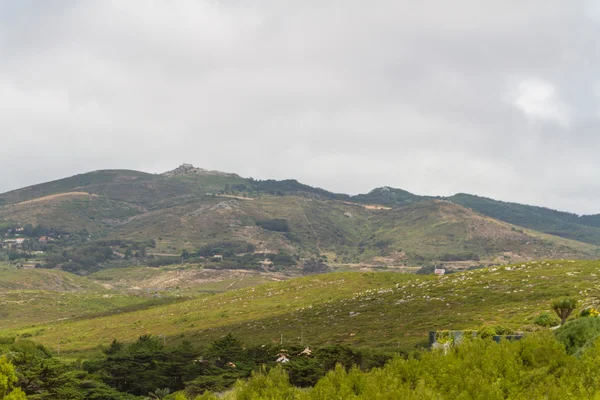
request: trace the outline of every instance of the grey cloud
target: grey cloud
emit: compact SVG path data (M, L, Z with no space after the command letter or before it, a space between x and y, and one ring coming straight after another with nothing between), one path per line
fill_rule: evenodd
M600 11L594 2L532 1L485 2L466 0L446 3L382 0L370 5L362 1L189 0L16 2L0 0L0 169L11 172L0 176L0 191L99 168L132 168L158 173L184 162L260 178L293 178L339 192L358 193L386 184L426 195L465 192L584 213L600 213L597 156L600 81L596 72L600 64L596 42L599 32Z

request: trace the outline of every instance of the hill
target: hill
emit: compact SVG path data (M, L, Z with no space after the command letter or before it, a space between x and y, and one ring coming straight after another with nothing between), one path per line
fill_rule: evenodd
M33 269L18 269L5 263L0 263L0 290L4 292L14 290L36 290L60 292L84 292L93 291L100 292L104 289L99 285L79 276L61 271L55 270Z
M576 214L554 210L546 208L499 201L483 197L464 194L458 194L448 198L448 199L478 212L503 221L550 234L596 245L600 245L600 215L586 215L580 216Z
M499 204L458 195L449 200L415 195L399 189L383 187L363 195L349 196L311 187L292 180L260 180L185 165L161 175L125 170L97 171L0 194L0 233L10 240L27 239L27 245L4 253L9 258L27 257L26 250L45 251L35 261L47 267L61 266L70 271L86 273L113 266L131 266L140 261L156 265L173 263L184 253L210 268L261 269L262 262L268 257L274 271L302 265L302 260L318 257L331 265L408 266L442 263L457 267L485 265L543 258L595 258L598 254L594 235L600 232L592 216L583 219L588 225L573 222L568 225L558 224L569 215L541 209L533 219L529 206ZM218 265L205 258L226 251L225 259ZM146 255L146 248L153 248L148 252L164 256ZM517 214L518 206L527 211Z
M565 295L577 296L583 304L600 299L594 279L600 272L600 261L563 261L533 262L461 272L440 277L390 273L336 273L306 277L213 295L203 295L186 301L130 312L73 321L63 321L17 330L21 335L36 334L36 340L49 346L61 345L63 349L71 351L89 350L100 344L109 344L113 339L132 340L143 334L166 334L169 342L186 340L204 344L231 331L249 344L271 343L283 339L285 344L299 344L301 338L311 345L338 343L366 346L411 348L416 345L425 345L429 331L447 329L476 329L484 325L504 325L517 330L536 330L533 319L541 313L547 311L552 300Z
M101 285L90 280L70 273L56 270L34 269L18 269L12 266L0 263L0 301L2 305L0 312L0 330L31 325L37 325L62 320L79 318L83 316L94 316L145 308L151 305L162 304L170 299L158 300L143 296L133 296L109 291Z

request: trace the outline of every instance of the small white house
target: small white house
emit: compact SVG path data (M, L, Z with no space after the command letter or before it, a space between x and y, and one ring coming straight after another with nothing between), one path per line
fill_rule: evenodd
M443 268L435 268L434 272L435 274L436 275L437 275L441 276L445 274L445 269Z

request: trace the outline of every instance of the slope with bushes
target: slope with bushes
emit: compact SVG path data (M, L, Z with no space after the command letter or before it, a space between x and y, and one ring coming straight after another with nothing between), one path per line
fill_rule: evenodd
M314 345L339 343L363 346L410 348L428 343L428 331L455 329L476 329L483 325L504 325L513 330L532 330L541 329L533 323L539 315L548 311L552 300L569 295L579 297L583 303L594 300L598 295L593 276L600 274L600 263L595 261L564 261L532 262L502 267L486 268L438 277L387 273L336 273L312 276L206 296L138 311L94 318L48 324L11 331L22 335L43 329L36 338L42 343L72 351L89 349L113 339L132 340L143 334L163 334L176 341L206 342L231 332L250 344L263 344L281 340L282 334L285 343L296 344L302 341Z
M242 178L236 175L186 167L161 175L124 170L97 171L0 194L0 225L23 226L27 224L62 230L68 236L77 233L89 234L91 239L150 241L156 245L155 252L178 255L183 251L194 252L200 247L228 240L245 241L255 246L257 251L279 253L298 258L326 256L330 263L384 266L419 265L438 262L471 262L467 266L546 258L593 258L598 255L594 237L596 228L592 218L586 228L569 235L573 227L557 228L570 214L540 210L534 216L530 208L520 206L526 213L517 212L513 204L503 208L500 202L482 203L480 198L454 196L451 201L415 195L405 191L386 187L373 190L366 195L349 196L311 187L292 180L258 180ZM67 246L82 244L54 241L54 246L59 253ZM521 228L519 225L541 230L547 234ZM95 265L85 273L99 268Z

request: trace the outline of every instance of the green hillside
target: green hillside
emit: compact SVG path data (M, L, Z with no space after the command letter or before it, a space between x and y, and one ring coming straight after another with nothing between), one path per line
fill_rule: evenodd
M508 223L553 235L600 246L600 215L579 215L567 212L554 210L548 208L501 201L468 194L461 193L456 195L437 199L444 199L471 209L477 212ZM364 203L371 203L397 207L433 198L429 196L419 196L400 189L382 187L365 194L358 195L352 197L352 201Z
M169 255L179 256L185 251L193 257L216 254L225 246L238 246L221 264L207 267L257 269L266 254L280 254L278 261L271 256L274 270L294 268L310 257L320 257L332 266L351 265L378 266L421 266L425 264L442 263L464 268L481 264L486 265L544 258L595 258L598 254L596 243L600 243L600 228L563 221L580 217L539 208L498 202L459 194L449 200L418 196L402 190L385 187L374 190L365 195L349 196L311 187L292 180L256 180L216 171L207 171L185 165L161 175L123 170L98 171L0 194L0 234L12 241L21 236L29 241L22 249L10 250L11 246L4 246L0 256L11 260L28 256L25 251L38 251L35 262L45 267L65 266L65 270L88 273L104 268L132 266L140 262L158 265L178 260L163 258ZM50 238L43 245L38 242L43 235ZM146 256L146 247L152 248L149 252L160 256ZM595 220L590 216L585 220L592 226ZM206 264L201 258L196 257L194 262ZM27 224L32 227L21 233Z
M100 292L104 289L99 285L79 276L64 272L55 270L33 269L19 269L4 263L0 263L0 291L21 290L40 290L62 292L83 292L92 291Z
M109 343L114 338L132 340L143 334L166 334L170 341L187 340L197 343L205 343L231 331L249 344L271 343L283 337L288 344L299 344L301 331L305 342L315 345L339 343L367 346L409 348L427 343L427 331L446 329L476 329L483 325L505 325L516 330L535 330L534 318L549 309L550 302L558 297L572 295L586 303L600 300L594 277L600 273L600 261L548 261L481 269L438 277L387 273L336 273L306 277L213 295L206 295L185 301L133 312L126 312L108 316L45 324L17 331L21 334L35 333L39 342L73 351L91 349L100 344Z
M499 201L482 197L464 194L458 194L447 199L456 203L497 219L550 234L597 245L600 245L600 216L596 215L579 216L575 214L539 207Z
M85 278L62 271L38 269L18 269L5 264L0 264L0 302L2 306L0 310L0 332L4 329L54 322L59 320L74 319L84 316L104 315L112 313L139 309L163 303L172 300L166 299L157 300L143 296L132 296L109 291L101 285Z

